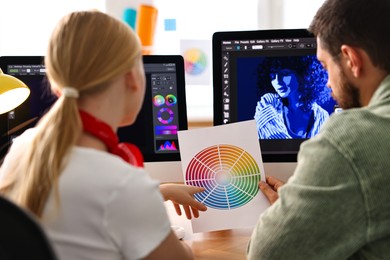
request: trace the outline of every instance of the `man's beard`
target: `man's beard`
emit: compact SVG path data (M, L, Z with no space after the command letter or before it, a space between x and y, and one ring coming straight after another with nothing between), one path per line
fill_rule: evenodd
M361 104L359 99L360 95L360 93L359 89L350 82L348 80L343 70L341 68L339 78L340 76L340 85L338 86L340 90L339 95L338 97L333 96L336 100L339 106L344 109L355 108L361 107Z

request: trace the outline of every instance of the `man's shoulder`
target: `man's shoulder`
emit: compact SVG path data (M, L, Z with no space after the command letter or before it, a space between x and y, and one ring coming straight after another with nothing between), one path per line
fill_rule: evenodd
M355 132L364 132L367 128L371 128L373 125L377 124L376 115L371 112L365 108L358 108L354 109L349 109L336 114L332 114L329 118L327 122L323 125L322 132L326 134L331 134L332 136L336 136L348 133Z
M375 149L373 144L381 144L380 147L384 147L385 143L390 143L388 132L390 125L390 120L384 118L379 115L368 108L360 108L356 109L352 109L346 110L338 114L331 115L327 122L323 125L318 138L327 140L334 146L343 151L354 151L362 149Z

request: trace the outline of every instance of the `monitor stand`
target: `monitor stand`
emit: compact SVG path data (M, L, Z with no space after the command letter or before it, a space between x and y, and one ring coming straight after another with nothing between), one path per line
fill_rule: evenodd
M184 182L184 178L182 173L182 169L181 162L179 161L166 161L162 162L146 162L144 163L145 169L153 179L159 180L161 183L168 182L178 182L182 183Z
M295 162L278 162L276 163L264 163L264 170L266 175L269 176L273 176L285 182L292 176L295 170L297 163Z

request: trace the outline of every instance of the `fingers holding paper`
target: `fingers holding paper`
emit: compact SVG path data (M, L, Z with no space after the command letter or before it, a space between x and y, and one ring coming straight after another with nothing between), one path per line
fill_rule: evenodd
M272 205L279 197L277 192L280 187L284 185L284 182L276 178L271 176L267 176L266 178L266 182L260 181L258 185L260 189L267 198Z

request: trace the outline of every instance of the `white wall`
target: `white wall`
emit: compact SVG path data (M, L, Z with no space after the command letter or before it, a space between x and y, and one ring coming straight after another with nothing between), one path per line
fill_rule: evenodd
M316 12L325 0L258 0L258 29L283 29L306 28L310 25L310 23Z
M258 29L278 29L283 27L283 6L284 0L258 0L258 6L257 10L258 16Z
M283 28L308 28L318 8L322 5L325 0L283 0L283 15L282 22Z
M104 0L0 0L0 56L13 55L44 55L49 37L54 27L60 18L69 12L77 10L98 9L104 11Z
M219 30L243 30L281 28L307 28L317 9L325 0L244 0L240 1L234 0L199 0L195 1L185 0L155 0L154 4L159 7L159 19L173 17L178 19L177 31L182 37L187 38L210 39L213 32ZM61 17L71 11L95 8L104 11L106 10L106 2L112 6L115 1L122 5L127 1L130 5L135 2L154 2L152 0L23 0L0 0L0 55L44 55L47 41L54 26ZM161 23L157 23L158 29L156 33L156 41L162 44L158 48L158 52L163 52L167 34L163 32Z

